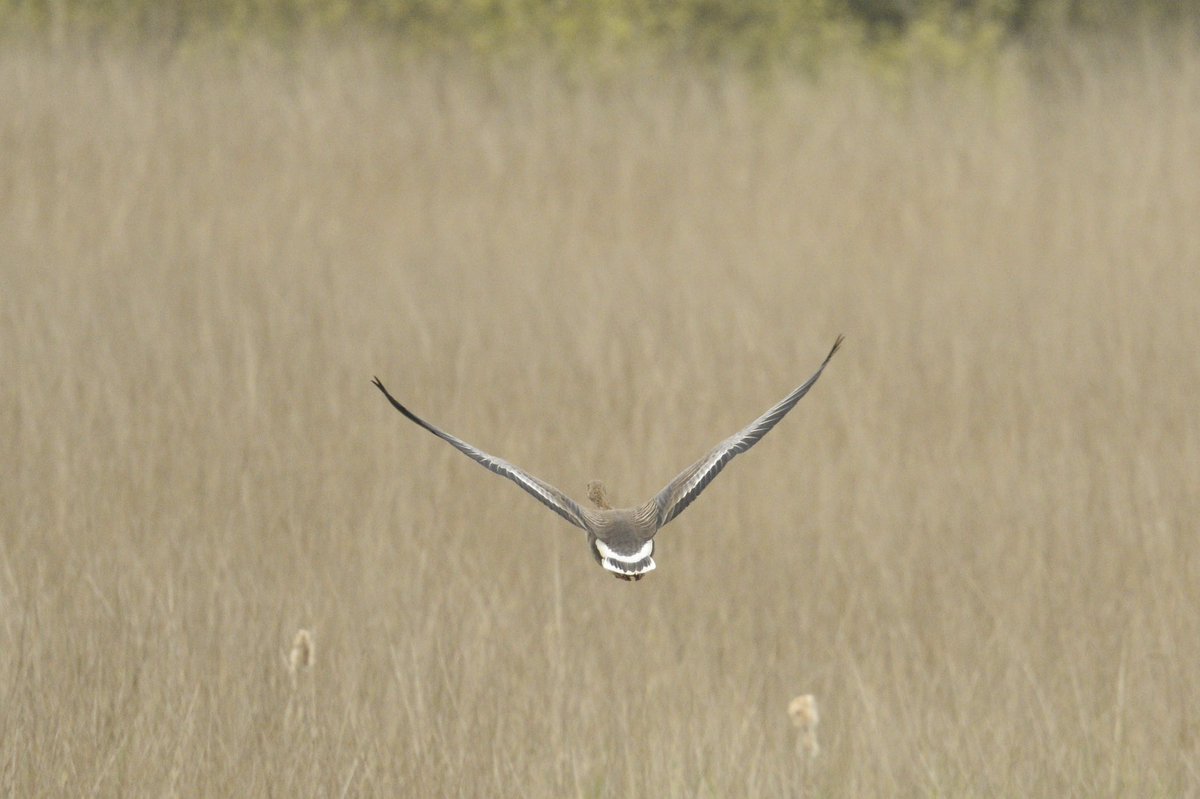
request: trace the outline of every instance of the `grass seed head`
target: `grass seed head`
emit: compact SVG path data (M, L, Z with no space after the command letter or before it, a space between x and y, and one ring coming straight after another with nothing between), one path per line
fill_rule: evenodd
M788 713L799 732L797 743L797 751L810 758L814 757L820 752L816 734L816 729L819 722L819 715L815 696L808 694L794 697L788 705Z
M288 661L289 672L294 676L312 667L315 657L315 651L313 637L307 629L299 629L294 637Z
M803 729L815 729L819 721L819 717L815 695L805 694L792 699L788 707L788 713L796 727Z

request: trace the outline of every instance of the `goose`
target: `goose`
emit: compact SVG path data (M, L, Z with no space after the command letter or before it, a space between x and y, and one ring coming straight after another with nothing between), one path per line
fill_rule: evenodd
M752 447L783 418L812 387L842 343L844 337L839 335L824 361L812 376L747 426L724 440L677 476L651 499L636 507L614 508L610 506L604 484L596 480L587 483L587 495L594 508L584 508L559 489L501 458L487 453L426 421L401 404L376 376L372 381L394 408L410 420L490 470L514 482L551 510L586 533L589 549L599 565L619 579L636 582L656 568L654 557L654 535L689 506L734 457Z

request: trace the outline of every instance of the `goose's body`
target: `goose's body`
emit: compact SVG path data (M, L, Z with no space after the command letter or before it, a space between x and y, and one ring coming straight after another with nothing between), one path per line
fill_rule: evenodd
M597 481L588 484L588 495L595 508L584 508L558 489L500 458L488 454L416 416L394 398L376 377L374 383L396 409L409 419L489 469L511 480L569 522L585 531L592 554L602 567L620 579L637 580L657 567L653 558L655 534L680 513L699 495L732 458L750 448L778 423L813 386L843 341L840 335L818 370L804 383L745 428L723 441L705 456L681 473L656 495L641 506L614 509L609 506L603 485Z

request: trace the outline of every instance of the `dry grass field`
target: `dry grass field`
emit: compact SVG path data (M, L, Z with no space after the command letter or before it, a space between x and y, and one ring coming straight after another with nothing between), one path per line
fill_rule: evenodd
M671 69L589 80L535 68L487 72L447 62L399 62L378 46L312 45L286 56L4 46L0 55L0 795L14 796L955 796L1197 796L1200 781L1200 47L1150 39L1010 56L982 81L928 76L889 90L852 66L763 88L724 74ZM619 504L638 502L812 373L839 332L848 339L811 395L658 537L658 570L640 583L621 583L595 566L579 531L396 414L370 384L376 374L418 413L576 495L600 477ZM803 692L818 697L820 755L801 757L787 704ZM314 638L312 663L289 674L289 648L301 627Z

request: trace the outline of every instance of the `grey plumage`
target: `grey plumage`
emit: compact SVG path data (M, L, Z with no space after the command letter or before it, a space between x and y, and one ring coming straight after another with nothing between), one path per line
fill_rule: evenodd
M425 421L410 411L392 396L377 377L372 381L396 409L409 419L492 471L511 480L569 522L585 531L592 554L601 566L621 579L637 580L656 567L653 556L655 534L690 505L732 459L755 444L780 421L813 386L843 341L840 335L817 371L805 382L740 431L726 439L678 475L650 500L637 507L615 509L610 507L602 484L596 481L588 484L588 495L596 508L584 508L558 489L508 462L481 450Z

